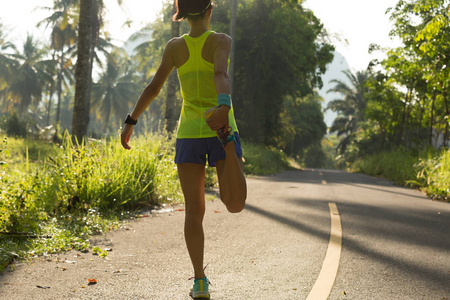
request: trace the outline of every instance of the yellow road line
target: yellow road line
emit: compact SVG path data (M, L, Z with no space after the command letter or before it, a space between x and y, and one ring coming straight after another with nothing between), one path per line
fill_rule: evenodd
M323 263L323 265L315 284L312 289L306 300L326 300L330 293L334 283L337 274L341 252L342 244L342 230L339 212L335 203L329 203L330 214L331 218L331 233L327 253Z

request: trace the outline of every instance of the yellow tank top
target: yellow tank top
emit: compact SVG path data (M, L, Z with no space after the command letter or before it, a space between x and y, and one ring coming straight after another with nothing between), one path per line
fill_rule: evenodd
M201 36L194 38L186 34L182 36L188 46L189 52L189 58L187 62L178 68L178 75L181 87L181 94L183 99L183 103L177 133L177 138L202 138L215 137L216 133L209 128L205 121L204 116L205 111L213 107L217 106L217 94L214 81L214 64L210 63L203 59L202 54L203 46L208 36L214 32L210 31L205 31ZM229 114L229 123L234 132L238 132L234 117L233 108L231 108Z

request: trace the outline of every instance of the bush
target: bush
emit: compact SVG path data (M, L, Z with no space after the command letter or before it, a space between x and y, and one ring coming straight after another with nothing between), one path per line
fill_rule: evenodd
M242 143L243 151L244 151L243 156L245 161L244 166L244 170L245 174L252 175L265 175L274 174L288 169L290 166L288 158L282 151L276 149L253 144L249 143Z
M29 126L27 122L23 121L20 120L16 113L13 114L8 116L3 116L0 123L1 129L5 131L8 136L13 137L26 137L28 133L29 129Z
M420 152L409 150L399 148L391 151L370 155L355 161L351 166L351 170L374 176L378 176L393 181L397 184L412 187L419 188L427 192L428 195L434 199L449 200L450 190L450 150L446 150L438 151L432 148L424 150Z
M416 185L426 191L431 198L450 201L450 150L444 150L436 154L435 151L429 152L427 158L420 158L416 166L418 170L417 175L417 180L412 180L411 183Z
M395 182L396 184L403 185L407 184L410 180L414 180L417 174L415 166L417 164L418 160L417 154L407 150L401 149L369 155L358 159L350 166L351 171L359 172L373 176L381 177Z
M305 167L310 168L321 168L330 167L328 162L328 158L321 144L317 144L310 147L306 150L305 159Z

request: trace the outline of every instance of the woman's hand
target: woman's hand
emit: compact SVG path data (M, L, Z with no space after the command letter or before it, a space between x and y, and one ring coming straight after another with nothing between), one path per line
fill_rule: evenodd
M128 144L128 143L133 132L134 127L133 125L125 124L124 125L121 135L121 143L124 148L128 150L132 149L131 148Z
M216 131L224 127L224 126L228 126L229 122L228 115L230 108L224 105L223 105L218 108L216 108L213 114L209 117L206 116L208 113L207 111L205 114L205 117L207 125L212 129L210 130Z

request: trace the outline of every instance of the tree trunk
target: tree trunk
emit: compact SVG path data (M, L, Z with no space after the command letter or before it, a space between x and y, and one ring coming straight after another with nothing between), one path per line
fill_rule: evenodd
M234 79L235 61L235 52L236 36L236 32L237 10L237 0L232 0L231 7L231 14L230 31L230 35L232 39L232 44L230 54L229 76L230 80L230 94L234 93L233 92Z
M445 132L443 142L443 146L446 148L449 137L449 122L450 120L447 118L450 118L449 106L447 100L447 91L444 87L443 96L443 98L445 106L446 112L446 119L443 120L446 121Z
M410 148L412 143L412 129L411 131L412 126L411 113L412 109L411 106L413 105L410 105L412 100L412 96L413 90L411 90L411 91L409 94L408 100L406 108L405 123L405 148Z
M93 0L80 0L79 32L78 33L77 60L75 74L75 78L76 82L75 87L75 96L73 116L72 127L72 133L74 138L81 142L83 138L87 136L89 121L89 106L91 78L90 62L91 54L91 39L92 27L91 20L93 8Z
M420 105L420 115L418 124L417 141L417 145L415 146L422 146L420 141L421 141L422 124L424 111L425 111L425 100L423 100L423 105Z
M174 114L177 88L178 83L177 72L176 70L173 70L168 79L167 89L166 96L166 102L165 119L166 131L170 134L174 132L176 125L176 118ZM171 31L172 37L178 37L180 33L180 22L172 22L171 27ZM173 12L175 15L176 11L176 4L174 0L173 7Z
M432 146L433 128L434 109L435 100L436 96L436 90L434 90L432 98L431 112L430 121L429 139L429 145Z
M60 68L58 73L57 82L57 88L56 86L57 92L57 102L56 122L57 126L60 120L61 96L62 98L62 85L64 66L64 56L63 51L61 51L60 64Z
M47 111L47 120L46 125L49 126L50 124L51 107L52 101L52 93L53 95L52 89L53 91L52 86L52 84L49 84L48 88L49 90L49 101Z
M405 131L406 112L407 108L408 99L408 95L410 92L409 88L408 90L405 97L405 101L403 109L401 125L400 126L400 132L398 138L397 144L400 145L402 144L403 135Z

